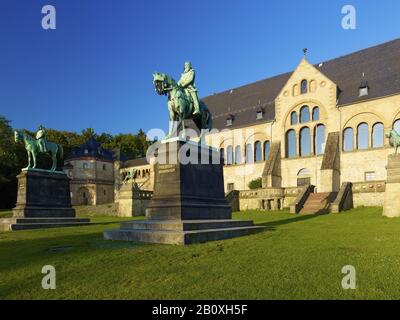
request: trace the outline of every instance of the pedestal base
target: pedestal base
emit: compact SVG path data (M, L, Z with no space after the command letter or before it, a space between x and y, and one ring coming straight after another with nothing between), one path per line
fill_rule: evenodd
M388 155L387 174L387 179L384 198L383 216L392 218L396 217L400 217L400 164L400 155Z
M224 192L223 169L222 163L219 159L219 152L207 146L184 141L176 141L172 143L167 143L160 147L158 153L158 159L166 159L166 162L155 164L155 182L153 198L147 209L146 214L150 220L126 222L122 223L119 230L104 231L104 240L121 240L168 244L179 244L183 245L231 238L250 234L265 229L261 227L254 226L252 221L241 221L231 220L231 207L227 204ZM191 162L181 161L186 154L191 156Z
M133 221L121 223L121 228L118 230L109 230L104 232L104 240L118 240L144 242L151 243L185 245L227 239L247 235L264 230L263 227L254 226L252 221L233 220L160 220L147 220L143 221Z
M42 170L28 169L30 170L23 170L18 176L18 193L16 206L13 210L13 217L8 219L0 219L0 230L6 231L60 227L83 225L89 224L90 219L76 219L75 211L71 206L69 179L65 173L61 172L53 172Z

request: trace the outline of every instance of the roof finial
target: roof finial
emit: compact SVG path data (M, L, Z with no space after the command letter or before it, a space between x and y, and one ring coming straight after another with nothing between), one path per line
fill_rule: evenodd
M304 58L308 57L307 56L308 49L307 48L303 48L303 50L302 50L304 54Z

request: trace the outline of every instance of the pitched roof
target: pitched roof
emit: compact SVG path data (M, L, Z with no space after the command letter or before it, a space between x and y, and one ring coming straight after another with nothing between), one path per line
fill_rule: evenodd
M127 168L139 166L146 165L148 164L147 159L146 157L142 157L144 158L139 158L125 161L122 165L121 167L123 168Z
M316 64L316 68L339 86L338 106L370 99L400 93L400 39L395 40L328 61ZM213 116L213 127L219 129L226 128L226 119L231 113L235 118L232 127L236 127L255 123L261 120L256 120L256 110L261 106L265 110L263 121L272 121L275 117L275 99L293 73L289 72L237 88L209 96L202 99L208 106ZM363 72L370 88L367 96L359 97L359 90Z
M98 159L105 160L114 160L114 157L113 152L102 148L100 144L96 141L94 137L90 137L85 143L78 147L74 148L71 152L70 156L66 159L91 157Z

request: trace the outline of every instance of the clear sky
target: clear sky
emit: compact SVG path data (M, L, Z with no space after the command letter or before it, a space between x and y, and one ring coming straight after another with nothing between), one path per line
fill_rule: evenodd
M202 97L295 69L302 56L302 48L307 47L310 62L316 63L397 38L400 34L400 0L304 0L300 1L234 0L169 1L109 0L0 0L0 114L11 120L14 127L34 130L40 123L55 129L77 131L92 126L96 132L122 133L135 132L139 129L167 128L168 116L165 97L156 96L152 84L152 73L156 71L168 73L178 80L185 60L191 60L197 74L196 84ZM355 5L357 15L357 30L345 30L341 28L342 7L347 4ZM47 4L54 5L57 13L56 30L45 30L41 28L42 7Z

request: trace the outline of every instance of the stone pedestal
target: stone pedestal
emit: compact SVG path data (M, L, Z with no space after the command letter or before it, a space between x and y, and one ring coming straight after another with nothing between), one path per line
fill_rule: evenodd
M400 155L388 155L387 174L387 178L384 199L383 216L390 217L400 217Z
M191 142L177 141L162 143L158 151L157 163L154 168L155 172L155 182L153 198L148 207L146 213L149 220L122 223L120 230L112 230L104 232L104 238L108 240L121 240L176 244L188 244L230 238L244 235L264 229L254 226L252 221L245 221L231 220L231 209L225 200L223 174L223 168L218 151L206 146Z
M154 192L146 191L136 190L132 181L128 181L121 186L119 191L118 206L118 216L122 217L143 216L145 215L146 209L151 200L152 194Z
M55 227L74 226L89 223L89 219L75 219L75 211L71 206L71 199L69 182L70 180L64 172L53 172L37 169L30 169L24 170L17 176L18 180L18 189L17 202L16 206L13 210L13 217L9 219L0 219L0 230L12 230L33 229Z

